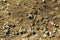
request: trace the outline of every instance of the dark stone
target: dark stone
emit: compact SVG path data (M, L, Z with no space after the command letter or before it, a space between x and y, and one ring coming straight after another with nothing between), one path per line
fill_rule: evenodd
M29 37L33 34L28 34L27 37Z
M8 35L10 34L10 30L7 30L9 31L5 34Z
M37 2L36 0L36 4L39 4L38 0Z
M28 19L33 19L34 17L33 16L29 16Z
M50 35L48 31L47 35L49 36Z
M32 26L35 26L35 23L33 23Z
M19 35L19 33L15 34L18 35Z
M1 15L0 17L1 19Z
M23 32L22 30L21 35L22 35L26 33L27 32Z
M37 24L39 21L40 20L37 20Z
M9 27L13 25L9 24L8 24Z
M9 17L11 14L12 13L8 13Z
M57 28L59 28L59 25L57 24L54 26Z
M16 25L11 26L14 27L16 27Z
M33 35L37 34L35 33L37 32L32 32Z
M41 29L39 28L39 27L35 29L37 30Z
M19 33L22 35L26 33L26 32L27 31L23 31Z
M48 3L45 1L41 3L46 4Z

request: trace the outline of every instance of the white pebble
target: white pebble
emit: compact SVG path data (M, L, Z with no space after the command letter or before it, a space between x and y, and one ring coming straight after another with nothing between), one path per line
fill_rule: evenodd
M46 35L48 32L49 31L45 31Z
M39 40L43 40L40 36Z
M34 35L37 36L38 36L38 34Z
M53 33L49 32L50 35Z
M44 2L46 0L41 0Z
M3 0L4 3L6 0Z
M43 33L43 37L46 37L48 35L44 34Z
M54 25L54 22L51 21L50 24L53 25Z
M17 3L17 6L21 5L19 4L21 3Z

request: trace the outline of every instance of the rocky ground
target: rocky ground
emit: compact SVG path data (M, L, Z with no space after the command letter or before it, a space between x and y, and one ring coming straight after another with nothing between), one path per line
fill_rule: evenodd
M60 40L60 0L0 0L0 40Z

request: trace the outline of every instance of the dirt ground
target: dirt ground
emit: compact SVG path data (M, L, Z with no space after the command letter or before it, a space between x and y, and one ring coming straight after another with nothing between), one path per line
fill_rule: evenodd
M0 0L0 40L60 40L60 0Z

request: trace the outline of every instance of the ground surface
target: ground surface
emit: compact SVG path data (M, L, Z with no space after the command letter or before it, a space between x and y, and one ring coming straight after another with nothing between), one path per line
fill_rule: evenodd
M60 40L60 0L44 0L46 1L42 0L0 0L0 40Z

